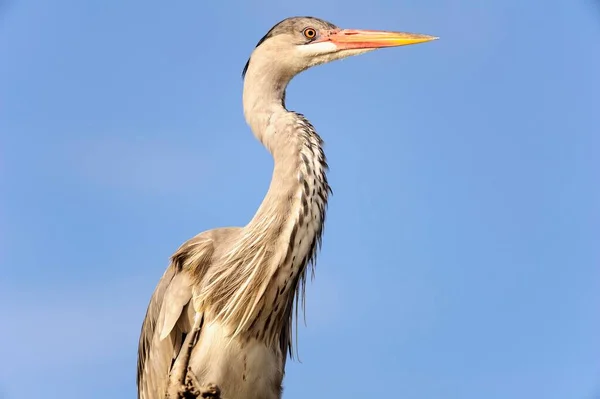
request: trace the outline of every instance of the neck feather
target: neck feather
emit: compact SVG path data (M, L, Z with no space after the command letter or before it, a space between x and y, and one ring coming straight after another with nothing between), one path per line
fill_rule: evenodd
M290 343L292 309L295 296L297 307L299 296L303 299L307 266L314 265L320 245L330 188L327 179L327 162L322 148L323 142L311 124L303 115L287 111L284 105L285 88L290 79L257 74L251 64L246 77L244 92L244 110L247 121L256 136L271 153L274 159L274 168L270 187L255 216L243 229L240 236L223 258L205 290L204 300L217 305L218 312L215 316L231 326L233 336L247 332L260 335L271 344L276 343L286 346Z

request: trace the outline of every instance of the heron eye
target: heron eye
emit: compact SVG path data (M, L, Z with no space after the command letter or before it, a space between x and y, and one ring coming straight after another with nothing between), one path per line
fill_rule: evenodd
M305 28L303 32L304 36L308 39L313 39L315 38L317 34L315 29L311 28Z

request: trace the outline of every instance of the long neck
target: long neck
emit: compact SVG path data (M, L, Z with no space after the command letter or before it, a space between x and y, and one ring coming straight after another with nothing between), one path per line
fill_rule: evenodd
M274 167L269 188L257 212L245 229L256 237L263 236L268 238L261 245L270 246L276 262L287 262L292 255L295 263L306 263L313 255L315 240L319 241L324 221L328 197L330 190L327 179L327 161L322 147L323 142L311 124L302 115L286 111L273 113L268 119L269 123L265 128L268 132L262 135L264 144L270 151L274 160Z
M327 166L321 139L312 126L302 115L287 111L284 105L285 88L291 78L273 73L260 73L261 69L251 63L245 79L243 100L245 117L255 135L271 153L274 159L274 169L269 190L254 217L243 229L240 238L230 249L215 284L223 283L223 297L213 293L213 298L222 297L220 317L236 326L234 335L251 330L257 321L262 320L262 332L270 342L289 333L289 322L294 295L304 288L306 266L315 261L321 238L330 188L326 176ZM261 305L273 307L262 313ZM230 294L225 295L225 287Z
M324 221L327 200L330 189L326 177L327 165L322 146L322 140L308 120L302 115L285 110L285 91L291 77L273 70L264 74L265 66L258 63L251 63L244 84L243 100L245 117L254 134L270 152L274 159L274 168L270 187L262 203L254 217L246 227L247 231L254 233L260 232L268 236L273 234L273 238L267 242L278 243L272 251L283 257L294 255L305 263L313 256L315 243L305 241L319 241ZM298 233L306 228L310 237L298 237ZM312 221L304 220L310 215Z

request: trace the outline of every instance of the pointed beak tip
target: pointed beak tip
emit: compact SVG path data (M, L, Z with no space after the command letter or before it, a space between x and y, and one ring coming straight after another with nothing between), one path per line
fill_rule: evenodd
M437 36L425 35L424 36L422 40L418 40L411 44L414 44L425 43L435 41L440 39L441 38Z
M440 39L440 37L428 35L423 35L423 42L426 42L438 40Z

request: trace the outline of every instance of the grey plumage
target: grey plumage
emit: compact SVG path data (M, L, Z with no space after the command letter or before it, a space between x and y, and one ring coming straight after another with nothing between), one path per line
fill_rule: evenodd
M272 27L257 43L256 47L260 46L267 39L277 35L292 32L300 32L308 26L314 27L318 27L322 29L336 29L337 27L333 24L327 21L318 18L305 16L307 17L292 17L284 19ZM303 38L296 36L296 40L291 43L296 44L309 43L312 39ZM249 58L242 72L242 76L244 78L250 62ZM310 25L305 24L310 20Z
M300 72L312 66L392 45L377 38L371 39L372 31L345 31L326 21L309 17L287 18L274 26L258 43L243 71L244 81L243 104L245 117L257 139L270 151L275 161L271 185L256 214L246 226L215 229L203 232L184 243L171 257L171 262L152 295L142 327L139 343L137 373L138 399L165 399L189 394L236 399L280 399L287 354L292 354L292 336L293 306L303 302L307 269L315 264L321 241L328 200L331 190L327 178L328 167L321 137L304 115L285 109L285 90L290 80ZM425 41L424 36L385 33L397 41L418 40Z

